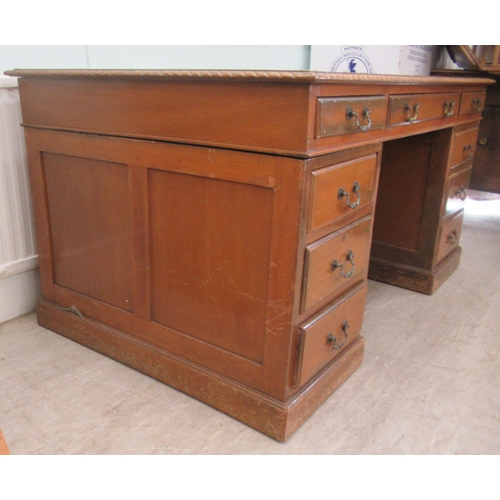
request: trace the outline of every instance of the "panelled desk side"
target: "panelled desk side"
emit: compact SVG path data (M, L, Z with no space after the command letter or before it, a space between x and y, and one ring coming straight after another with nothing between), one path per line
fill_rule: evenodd
M280 441L285 440L359 367L365 342L361 334L368 276L430 295L459 264L462 205L468 183L487 79L425 78L304 72L15 70L6 73L18 77L35 211L42 290L36 313L40 324L179 389Z

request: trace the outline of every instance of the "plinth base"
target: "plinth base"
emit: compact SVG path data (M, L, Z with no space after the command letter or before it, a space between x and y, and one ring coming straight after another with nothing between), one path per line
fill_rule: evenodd
M205 368L173 355L164 350L104 324L62 310L56 305L46 301L38 301L37 306L37 318L40 325L118 361L177 389L209 405L279 441L286 441L314 412L361 364L364 348L364 340L361 336L351 344L344 354L327 367L311 382L292 398L285 402L280 402Z
M457 247L443 259L431 270L414 267L396 262L390 261L375 257L371 257L368 277L373 280L382 282L424 294L432 295L441 285L459 266L461 255L461 247Z

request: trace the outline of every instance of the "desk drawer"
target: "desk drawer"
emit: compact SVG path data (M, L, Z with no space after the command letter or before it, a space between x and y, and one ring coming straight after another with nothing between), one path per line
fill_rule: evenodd
M461 233L464 215L463 209L456 214L443 222L440 229L438 247L436 258L436 263L440 262L445 257L453 250L458 247Z
M453 168L467 161L474 159L477 143L478 131L478 127L475 127L455 132L450 163L450 167Z
M463 205L467 195L466 193L466 189L469 185L472 170L472 166L453 175L450 177L448 183L448 191L445 209L446 214L451 212Z
M322 138L340 135L358 133L365 133L372 130L385 128L387 108L387 97L383 96L369 96L367 97L347 97L343 98L325 97L318 98L317 103L316 138Z
M312 172L312 198L308 226L309 231L319 228L345 215L353 212L373 202L377 170L377 154L367 156L316 170Z
M461 99L459 115L471 115L475 114L479 115L484 110L486 98L486 93L482 92L463 92Z
M299 351L296 375L296 383L299 387L308 381L325 366L344 352L351 342L357 338L361 332L367 291L367 285L365 281L363 284L355 288L321 311L299 327Z
M457 114L460 100L460 94L456 93L440 93L438 94L420 94L397 96L390 96L389 126L395 126L408 125L414 123L418 123L431 120L449 118Z
M346 227L311 244L306 247L305 263L302 296L302 311L306 310L328 296L334 293L347 283L354 283L367 274L372 227L372 217L368 216Z

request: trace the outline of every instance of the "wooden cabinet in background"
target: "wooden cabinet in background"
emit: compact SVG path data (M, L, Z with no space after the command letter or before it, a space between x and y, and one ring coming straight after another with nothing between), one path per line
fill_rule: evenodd
M496 193L500 193L500 79L497 75L495 84L488 87L487 97L483 113L483 118L478 131L478 138L476 144L476 151L470 184L471 189Z
M481 93L470 92L462 94L461 114L464 112L478 110L482 112L482 120L479 127L479 132L474 143L475 157L471 174L470 187L475 190L496 193L500 193L500 55L500 45L489 45L477 46L458 45L454 46L445 46L448 55L462 70L436 70L435 74L439 75L454 76L458 75L471 78L486 77L495 79L495 84L487 87L486 99Z
M7 73L18 77L36 218L43 299L37 305L38 323L165 382L279 440L286 440L361 364L365 340L361 334L368 277L431 294L460 263L461 192L466 187L474 152L469 149L481 115L467 100L484 95L489 80L402 77L301 72L15 70Z
M500 45L449 45L445 47L452 60L460 67L467 70L472 70L486 72L490 74L500 74Z

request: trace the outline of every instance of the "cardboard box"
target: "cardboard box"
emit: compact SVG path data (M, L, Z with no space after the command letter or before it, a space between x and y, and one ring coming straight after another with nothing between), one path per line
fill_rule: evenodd
M430 76L431 61L437 46L423 45L391 45L387 46L377 45L311 45L310 70L319 71L329 71L341 73L365 73L422 76Z

